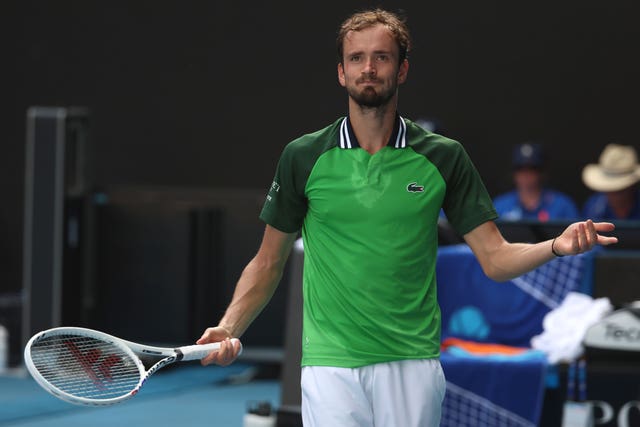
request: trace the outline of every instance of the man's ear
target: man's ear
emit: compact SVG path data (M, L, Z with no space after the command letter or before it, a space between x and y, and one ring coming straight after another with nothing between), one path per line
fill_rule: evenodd
M401 84L405 82L406 81L409 67L409 63L407 59L404 59L402 63L400 65L398 72L398 83Z
M341 86L345 87L346 85L344 71L342 63L338 63L337 68L338 76L338 80L341 85Z

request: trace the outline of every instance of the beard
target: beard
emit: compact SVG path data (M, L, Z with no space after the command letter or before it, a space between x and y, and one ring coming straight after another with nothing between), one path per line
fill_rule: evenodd
M361 108L379 108L387 105L394 95L396 93L397 85L393 85L387 89L379 91L370 86L365 86L362 90L358 90L358 85L361 81L356 81L356 85L347 87L348 94Z

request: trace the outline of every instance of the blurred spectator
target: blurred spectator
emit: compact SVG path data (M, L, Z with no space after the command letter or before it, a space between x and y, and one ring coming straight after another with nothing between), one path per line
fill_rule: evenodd
M592 190L597 192L588 198L583 208L583 215L594 220L640 220L640 191L636 185L640 180L640 166L635 147L616 144L609 144L604 149L600 156L598 164L589 164L583 169L582 178L585 185Z
M515 221L524 219L541 221L556 220L572 220L578 217L578 208L572 199L567 195L558 191L545 187L545 162L543 150L540 144L525 143L515 146L513 153L513 177L515 189L507 193L497 196L494 200L494 205L502 220Z

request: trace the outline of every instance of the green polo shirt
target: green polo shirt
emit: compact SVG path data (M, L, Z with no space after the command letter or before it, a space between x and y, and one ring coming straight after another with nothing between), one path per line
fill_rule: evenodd
M440 343L440 313L437 301L435 270L438 238L437 221L442 207L453 227L462 235L485 222L497 217L490 198L476 170L460 143L427 131L398 115L389 144L373 155L360 147L347 118L342 118L320 131L303 136L287 145L279 161L275 177L260 216L265 222L284 232L302 231L304 248L303 291L303 365L354 367L397 360L439 357Z

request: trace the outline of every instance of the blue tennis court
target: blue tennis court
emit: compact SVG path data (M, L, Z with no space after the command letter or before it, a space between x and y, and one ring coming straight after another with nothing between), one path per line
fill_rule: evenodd
M248 403L258 401L266 401L278 408L280 396L280 383L274 379L256 379L257 366L240 362L225 368L215 366L203 367L196 363L185 363L178 366L168 368L155 374L145 385L136 397L117 405L97 408L76 406L59 400L41 389L25 370L0 377L0 426L43 427L158 426L210 426L241 427Z

